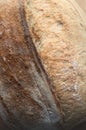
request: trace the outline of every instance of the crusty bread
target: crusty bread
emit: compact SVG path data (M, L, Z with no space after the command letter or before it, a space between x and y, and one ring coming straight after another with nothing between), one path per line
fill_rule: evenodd
M54 93L56 100L59 98L60 102L61 109L61 113L63 118L63 126L67 127L69 128L86 119L86 18L85 14L74 0L27 0L28 8L27 15L27 19L31 36L35 45L37 49L45 69L49 76L53 85L52 90Z
M61 130L61 126L58 124L62 123L63 127L63 130L66 129L66 130L81 122L86 119L86 90L85 86L86 72L86 59L85 61L86 53L85 51L86 47L86 24L85 26L86 16L74 0L26 0L0 0L0 112L1 122L3 122L7 125L13 130L38 130L42 129L56 130ZM51 82L50 84L49 80L47 76L49 76ZM38 53L37 53L36 49L37 47ZM43 69L44 64L45 70ZM41 63L42 60L43 65Z
M28 30L27 21L26 23L24 0L0 0L0 116L2 120L0 122L3 121L12 130L45 130L43 129L48 130L46 129L53 130L54 128L56 123L59 122L60 118L59 109L57 112L57 107L53 96L50 89L50 84L46 74L40 61L39 58L38 54L35 48Z

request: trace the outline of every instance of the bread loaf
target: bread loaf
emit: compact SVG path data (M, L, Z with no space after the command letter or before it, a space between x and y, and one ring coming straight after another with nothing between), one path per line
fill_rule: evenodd
M48 75L53 85L52 90L54 94L56 101L59 99L61 108L61 112L63 119L63 125L66 129L71 127L81 122L86 119L86 18L85 14L82 10L74 0L42 0L44 1L38 0L27 0L28 7L27 15L27 19L31 36L40 56L43 64Z
M33 42L29 33L27 24L25 16L25 9L24 0L0 0L0 116L4 123L12 130L38 130L43 129L47 130L48 129L53 130L56 123L56 129L59 127L60 115L59 109L58 109L51 91L50 88L50 84L46 74L41 63L39 59L39 57L35 48Z
M71 128L78 124L84 120L86 120L86 91L85 87L86 69L85 64L86 66L86 55L85 51L86 47L86 27L85 22L86 18L84 13L78 6L75 1L71 0L18 0L0 0L0 116L2 121L12 130L48 130L62 130L60 129L66 130Z

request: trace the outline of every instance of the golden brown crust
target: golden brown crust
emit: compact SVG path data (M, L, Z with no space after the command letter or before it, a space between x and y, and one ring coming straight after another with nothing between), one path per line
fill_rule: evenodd
M82 20L82 14L80 10L75 8L71 1L65 0L43 0L45 1L37 0L29 0L28 4L23 0L0 0L0 114L5 123L9 125L13 129L29 129L30 125L34 127L38 127L40 123L48 123L52 130L52 125L59 122L60 118L59 112L58 108L60 109L62 115L64 120L63 124L64 128L68 128L75 125L86 118L86 91L85 87L86 71L86 59L85 51L86 47L86 26L84 22L85 18ZM43 63L45 67L46 73L44 69L41 63L37 52L33 44L33 41L37 48ZM49 83L46 72L50 76L51 81L53 85ZM58 107L58 96L60 101L60 106ZM26 18L29 21L27 26ZM30 34L28 28L28 24L29 26ZM55 105L57 101L57 106Z
M43 63L48 74L52 82L53 86L52 90L58 101L58 96L59 98L64 119L64 121L63 125L68 127L68 128L75 125L81 121L85 120L86 114L86 86L85 82L86 78L86 52L85 54L86 46L86 27L85 20L86 22L86 17L82 10L79 7L74 0L44 0L45 1L37 0L29 0L28 7L28 14L27 18L31 35L35 45L36 46Z
M24 8L24 0L0 0L0 38L0 89L0 115L6 124L13 129L23 130L27 129L31 129L30 124L32 128L38 127L38 129L40 124L48 124L52 126L54 124L60 120L60 117L59 110L57 110L55 102L49 87L50 85L42 65L40 61L36 50L34 46L28 30L27 21L26 23Z

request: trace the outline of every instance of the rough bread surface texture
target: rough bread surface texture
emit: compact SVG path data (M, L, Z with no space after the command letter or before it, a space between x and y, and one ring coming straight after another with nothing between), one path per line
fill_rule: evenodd
M28 9L27 12L27 18L31 36L40 56L46 71L53 85L52 90L54 93L56 101L59 98L61 108L61 112L63 121L63 125L66 127L73 126L80 122L86 118L86 27L85 20L86 22L86 17L84 13L80 8L76 2L72 0L27 0Z

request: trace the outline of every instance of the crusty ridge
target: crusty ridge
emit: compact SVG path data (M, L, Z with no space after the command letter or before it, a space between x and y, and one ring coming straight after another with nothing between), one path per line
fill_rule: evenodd
M86 52L85 54L86 46L86 22L85 24L86 19L84 13L79 9L77 3L75 8L69 0L43 0L45 1L37 0L29 0L28 5L28 14L27 18L29 26L30 33L32 37L34 43L38 51L42 61L49 76L52 82L53 86L52 90L58 101L58 96L61 104L62 112L64 120L64 126L68 127L68 128L73 126L82 121L85 120L86 114L86 84L85 85L86 81L85 82L86 76Z
M41 63L39 60L38 55L34 46L28 30L28 28L25 17L25 11L24 0L0 0L0 31L1 29L0 40L0 115L5 123L12 129L22 130L33 129L41 127L45 125L51 125L51 129L57 121L58 123L60 119L60 116L59 111L57 111L56 105L53 97L49 87L49 82L46 77L45 71L44 71Z

